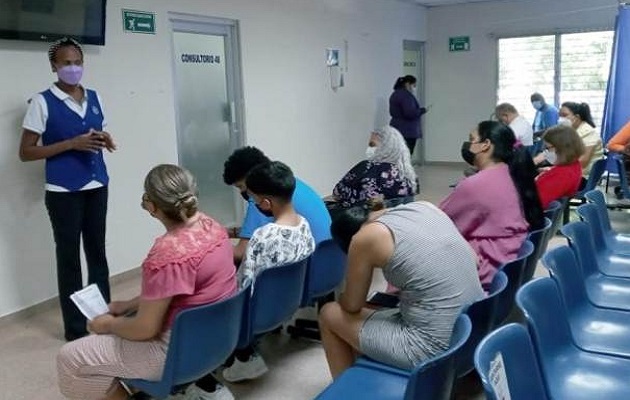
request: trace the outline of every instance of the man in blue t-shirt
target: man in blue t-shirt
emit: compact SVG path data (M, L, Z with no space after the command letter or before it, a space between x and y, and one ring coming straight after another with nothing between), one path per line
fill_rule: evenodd
M558 124L559 113L557 108L553 105L547 104L543 96L539 93L533 93L530 97L532 105L536 111L534 122L532 126L535 136L538 136L547 129Z
M235 186L241 193L242 197L248 202L245 216L239 233L236 228L229 231L231 238L238 238L239 242L234 249L234 257L238 266L244 256L249 240L256 229L274 220L271 216L266 216L258 210L255 203L247 194L245 180L249 171L257 165L271 161L262 151L255 147L247 146L234 151L224 164L223 180L226 184ZM321 197L309 186L296 177L296 185L292 200L292 204L296 211L308 221L316 245L325 240L330 238L330 227L331 221L329 213Z

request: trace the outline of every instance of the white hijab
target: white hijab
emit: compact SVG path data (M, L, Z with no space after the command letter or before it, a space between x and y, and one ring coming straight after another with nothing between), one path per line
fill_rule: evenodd
M370 161L379 162L387 162L393 164L400 170L404 177L409 180L415 193L417 190L417 177L410 160L411 158L409 150L402 136L398 130L390 126L386 126L373 132L379 141L373 156L369 158Z

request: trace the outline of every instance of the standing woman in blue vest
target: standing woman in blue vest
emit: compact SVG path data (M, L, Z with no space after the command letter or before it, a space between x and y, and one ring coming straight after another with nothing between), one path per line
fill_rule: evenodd
M88 270L88 282L98 285L106 301L110 302L109 273L105 250L105 236L108 190L108 176L102 153L103 149L114 151L116 147L110 134L102 130L106 126L100 99L95 91L86 89L80 83L83 71L83 52L78 42L69 38L64 38L52 43L48 53L50 65L59 78L50 88L36 95L31 100L23 124L23 131L19 154L22 161L31 161L45 159L46 181L45 202L51 222L56 247L57 279L66 340L70 341L87 335L86 320L70 299L70 295L83 287L80 258L80 242L82 238Z

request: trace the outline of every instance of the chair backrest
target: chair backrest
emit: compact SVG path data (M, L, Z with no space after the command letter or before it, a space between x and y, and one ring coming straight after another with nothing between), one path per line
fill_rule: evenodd
M545 239L548 244L550 240L556 234L560 225L561 224L564 210L567 206L569 199L565 197L550 203L546 210L544 211L544 215L551 220L552 224L551 228L548 232L548 237Z
M345 274L346 260L346 255L340 247L331 239L322 242L318 245L315 251L308 260L307 271L303 296L301 303L302 307L309 305L316 299L334 291L342 282Z
M195 307L184 310L177 314L172 329L163 373L162 381L170 382L170 387L195 381L210 372L223 363L236 348L242 321L243 310L251 288L248 284L230 298L214 303Z
M413 400L423 398L434 400L450 400L454 384L456 372L455 365L455 360L471 333L471 322L469 318L466 314L460 314L455 322L450 342L449 349L439 355L420 364L413 370L406 388L404 400Z
M605 252L607 249L607 245L599 212L596 205L592 204L584 204L577 207L576 211L582 221L586 222L591 231L591 235L597 252Z
M527 259L521 282L521 284L529 281L533 276L539 259L546 249L550 237L549 233L553 223L547 218L545 218L544 226L538 230L532 231L528 234L527 239L533 243L534 247L534 252Z
M585 193L594 189L595 189L600 179L606 170L607 159L602 158L595 161L590 169L587 181L584 187L575 197L584 197Z
M606 201L604 195L601 191L597 190L592 190L585 193L585 197L588 202L597 206L598 211L600 216L600 221L602 224L602 228L606 233L613 232L608 212Z
M507 389L511 400L528 400L532 399L547 400L548 396L545 391L544 381L536 354L530 337L525 327L519 324L513 323L502 327L492 332L482 340L475 352L475 366L483 385L487 400L501 400L505 398L500 391L504 389L501 385L501 380L505 379L507 383Z
M574 252L585 278L594 274L599 274L599 270L596 255L596 249L590 228L587 223L580 221L575 221L565 225L561 228L561 232L568 240L570 246Z
M244 320L237 348L243 348L251 344L256 336L275 329L291 318L298 309L301 302L308 258L296 263L265 269L258 274L253 284L253 289L248 303L245 308L243 319Z
M542 261L543 265L548 269L552 277L556 281L563 299L564 305L567 310L576 311L588 303L588 297L584 281L584 276L578 262L572 249L565 245L550 250L543 256Z
M508 278L504 272L498 271L494 276L487 296L469 305L464 311L471 321L472 328L470 336L459 353L456 361L457 377L461 377L471 371L474 367L473 357L475 349L479 343L494 327L496 319L496 312L499 296L506 288L508 284Z
M495 320L492 327L500 325L508 316L510 312L514 307L516 294L521 285L522 278L525 270L527 260L534 254L534 245L529 240L525 240L520 249L516 259L503 265L500 270L506 274L508 281L506 289L499 294L495 314Z
M615 155L613 157L615 165L616 166L619 178L619 182L621 190L625 199L630 199L630 189L628 185L628 180L626 168L624 164L624 160L625 156L619 156Z
M548 369L550 364L547 360L565 356L569 353L577 351L572 338L567 315L563 306L558 287L555 281L550 278L540 278L532 281L523 286L517 294L517 304L526 317L529 330L540 365L543 376L553 376L554 372ZM546 392L550 393L550 386L558 382L545 382Z
M562 211L562 204L560 201L556 200L552 201L544 211L544 215L545 217L550 219L553 223L554 219L557 214L558 213Z

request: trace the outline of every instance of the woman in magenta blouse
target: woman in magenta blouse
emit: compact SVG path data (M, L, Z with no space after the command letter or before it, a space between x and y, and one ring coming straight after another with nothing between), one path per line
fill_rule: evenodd
M57 358L60 391L69 399L127 399L127 394L119 383L120 378L133 378L157 380L161 377L169 342L171 325L177 313L189 307L216 302L232 295L236 290L235 267L233 263L233 251L225 228L208 216L197 210L197 188L193 176L187 171L175 165L159 165L151 170L145 180L141 207L165 226L166 233L157 239L142 264L142 287L140 296L128 301L112 302L109 306L110 312L96 318L88 324L94 334L64 345ZM133 311L134 316L126 316Z
M471 132L469 141L464 142L461 150L463 159L478 169L478 173L462 180L448 197L441 202L440 207L453 221L463 236L477 253L479 278L484 289L488 288L498 268L504 263L515 259L528 231L538 229L543 226L544 219L543 212L534 181L535 177L535 166L525 147L515 148L516 139L512 130L507 126L495 121L483 121Z

